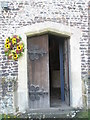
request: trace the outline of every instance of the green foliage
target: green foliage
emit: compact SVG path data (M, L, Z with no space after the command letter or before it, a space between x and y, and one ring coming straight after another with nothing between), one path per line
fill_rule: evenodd
M90 120L90 108L88 111L88 119Z
M90 117L88 114L89 113L88 110L83 110L77 114L76 117L77 118L86 118ZM90 110L89 109L89 111L90 111Z
M5 115L7 114L4 114L0 115L0 120L3 118L6 120L8 117L8 119L11 118L15 118L13 119L17 118L17 116L12 114L9 114Z
M0 120L2 119L2 115L0 115Z

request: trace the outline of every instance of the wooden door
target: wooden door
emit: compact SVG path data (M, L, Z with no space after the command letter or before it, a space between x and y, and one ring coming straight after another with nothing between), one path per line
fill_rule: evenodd
M64 45L64 89L65 93L64 91L65 95L65 101L67 104L68 106L69 104L69 100L70 102L69 97L69 58L68 45L68 40L65 40Z
M43 36L38 36L30 38L28 38L27 47L28 45L28 80L29 84L28 82L29 88L29 94L30 102L29 100L30 106L31 109L46 108L50 107L49 98L49 59L48 42L48 35L41 35Z
M61 101L64 101L65 100L64 91L64 75L63 62L63 44L62 41L59 45L59 51L60 63L60 76L61 88Z

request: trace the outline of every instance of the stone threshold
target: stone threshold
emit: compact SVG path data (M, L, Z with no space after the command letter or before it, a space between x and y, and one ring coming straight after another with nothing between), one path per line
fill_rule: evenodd
M35 118L39 119L52 118L74 118L79 111L80 113L80 109L75 109L70 107L67 109L59 108L55 108L43 109L33 110L35 109L31 110L27 110L27 111L23 113L19 113L16 115L20 118L33 118L31 119Z

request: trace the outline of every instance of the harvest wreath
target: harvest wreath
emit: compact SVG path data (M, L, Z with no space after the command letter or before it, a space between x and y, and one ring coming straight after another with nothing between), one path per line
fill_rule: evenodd
M22 42L22 38L20 36L16 35L15 35L11 37L8 37L5 42L5 46L4 51L6 56L8 56L8 59L12 59L16 60L21 56L23 55L24 49L24 43Z

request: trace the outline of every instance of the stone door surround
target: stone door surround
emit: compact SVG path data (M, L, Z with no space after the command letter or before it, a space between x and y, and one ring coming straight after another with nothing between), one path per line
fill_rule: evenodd
M28 96L28 85L27 68L27 37L35 36L36 35L40 35L45 33L49 33L54 34L60 36L69 37L69 50L70 54L69 61L69 69L70 87L70 106L75 108L80 107L78 108L82 107L82 89L81 72L81 59L80 54L79 43L81 35L81 30L77 28L64 25L60 23L48 22L42 22L44 23L39 23L33 24L29 26L25 26L21 28L18 29L16 33L17 34L21 36L23 41L25 45L25 50L24 54L18 61L18 82L17 97L15 101L17 101L17 105L15 102L15 108L19 107L19 111L23 112L24 111L27 109L28 109L28 105L29 101Z

